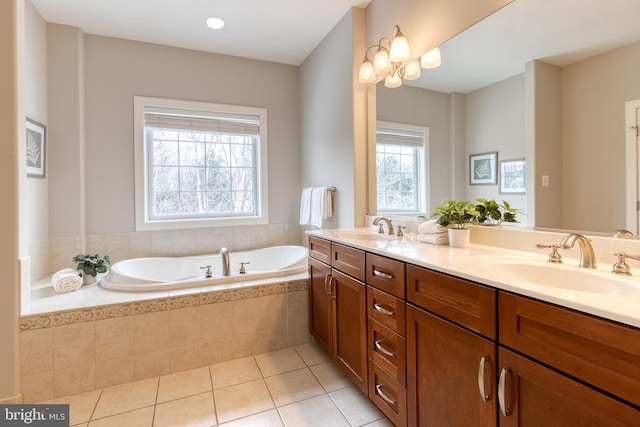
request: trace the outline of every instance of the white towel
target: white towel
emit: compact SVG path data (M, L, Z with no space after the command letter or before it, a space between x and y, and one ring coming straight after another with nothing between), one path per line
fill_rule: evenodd
M448 233L432 233L430 234L418 234L417 239L421 242L438 245L449 245Z
M447 232L447 227L442 226L437 223L437 220L430 220L420 224L418 227L418 233L422 234L443 233Z
M54 288L57 293L61 293L74 291L78 289L82 286L83 281L79 274L75 270L71 269L64 269L57 272L52 275L51 282Z
M301 203L300 224L305 225L313 225L319 228L322 228L322 220L332 217L332 205L331 192L328 187L314 187L310 188L305 188L302 194Z

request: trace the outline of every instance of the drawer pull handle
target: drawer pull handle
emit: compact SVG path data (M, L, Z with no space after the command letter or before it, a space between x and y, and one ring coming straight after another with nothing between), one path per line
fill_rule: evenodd
M379 312L385 315L390 316L396 315L395 314L395 312L390 311L384 308L380 305L376 303L374 305L374 309Z
M507 378L510 373L509 368L503 368L500 375L498 387L498 398L500 409L504 417L511 415L510 404L510 400L508 403L506 395L510 393L507 389Z
M382 385L378 384L374 387L376 388L376 393L386 402L390 405L395 405L397 404L397 400L395 400L387 396L381 389Z
M385 273L376 269L373 270L373 275L385 279L394 279L395 277L393 275Z
M374 341L374 343L377 350L386 355L390 357L392 357L396 356L396 353L388 350L384 348L381 344L379 340Z
M485 369L486 365L489 360L488 356L483 356L480 361L478 372L478 383L480 395L484 402L488 402L490 399L490 395L486 393L485 386Z

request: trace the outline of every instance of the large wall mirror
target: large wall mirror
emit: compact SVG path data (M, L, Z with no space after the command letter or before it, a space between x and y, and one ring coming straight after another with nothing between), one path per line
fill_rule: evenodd
M637 183L637 160L627 152L632 131L625 117L627 107L640 98L640 26L636 21L640 13L640 2L636 0L614 0L595 2L576 0L517 0L442 45L442 67L423 71L419 80L403 81L401 88L387 89L382 81L376 87L376 116L378 121L428 127L427 179L425 212L446 199L497 198L525 210L522 222L530 226L607 233L625 227L638 234L637 223L629 223L627 208L635 194L627 194ZM469 177L470 155L497 153L495 183L476 185ZM504 161L526 161L526 193L501 188L501 169ZM377 184L370 183L369 189L372 200L377 197ZM370 212L378 205L370 204Z

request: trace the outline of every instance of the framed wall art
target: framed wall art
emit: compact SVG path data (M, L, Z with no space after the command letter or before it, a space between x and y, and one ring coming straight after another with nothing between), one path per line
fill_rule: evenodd
M45 178L46 152L46 126L31 119L27 118L26 123L26 161L27 177Z
M470 168L469 173L471 185L492 184L497 184L497 152L492 152L488 153L469 155Z
M506 160L500 162L500 177L499 194L526 194L526 163L525 159L517 159L515 160Z

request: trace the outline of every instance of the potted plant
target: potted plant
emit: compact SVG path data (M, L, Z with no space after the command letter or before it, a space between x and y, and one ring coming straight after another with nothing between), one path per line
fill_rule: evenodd
M72 258L72 261L76 263L76 269L80 271L83 278L83 284L89 284L97 282L97 273L106 273L110 264L110 259L108 255L102 257L98 254L93 255L87 254L79 254Z
M479 215L474 204L464 200L458 201L452 200L448 200L445 204L439 205L434 208L432 213L432 217L437 217L437 222L442 226L448 227L449 242L450 246L459 247L467 247L469 244L470 232L466 225L476 219Z
M475 206L478 216L475 221L481 224L492 225L500 224L502 222L517 223L516 214L524 212L520 209L511 207L507 201L503 201L502 204L497 203L493 198L489 200L482 198L476 198L475 201L479 203Z

